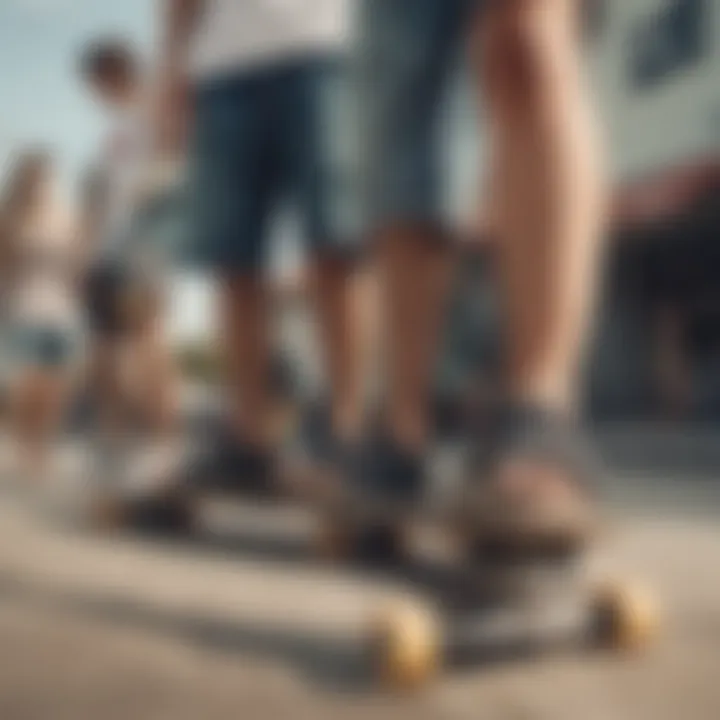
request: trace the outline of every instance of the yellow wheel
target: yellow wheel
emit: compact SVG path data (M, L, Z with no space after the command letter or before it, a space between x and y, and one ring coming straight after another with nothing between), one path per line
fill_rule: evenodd
M395 690L411 690L419 688L426 684L438 671L441 659L441 628L439 620L430 609L421 605L407 602L398 604L386 609L377 616L370 626L369 639L371 658L373 669L383 685Z
M639 650L646 646L660 630L660 610L651 593L646 589L636 585L613 583L599 589L595 598L594 609L594 619L596 631L596 639L601 646L616 650L627 651Z

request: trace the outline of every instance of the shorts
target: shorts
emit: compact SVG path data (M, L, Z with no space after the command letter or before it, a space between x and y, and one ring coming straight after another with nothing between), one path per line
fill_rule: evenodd
M342 59L320 56L285 61L201 82L195 89L194 125L190 156L188 204L191 241L197 262L227 272L254 271L267 260L270 223L286 203L295 212L303 239L311 252L354 250L358 235L352 231L350 169L342 154L347 150L340 118L345 71Z
M447 104L447 92L453 72L459 65L468 23L481 0L361 0L359 58L360 163L363 221L368 232L386 223L408 221L442 225L444 218L442 186L443 149L441 123Z
M79 334L75 329L54 324L37 321L29 321L25 323L19 323L12 328L10 342L15 366L36 368L47 370L57 370L64 369L71 365L78 355L81 342Z
M133 330L138 320L154 314L160 303L160 290L150 279L137 272L130 266L117 262L97 265L89 271L85 285L85 303L88 327L92 336L109 339L122 338Z

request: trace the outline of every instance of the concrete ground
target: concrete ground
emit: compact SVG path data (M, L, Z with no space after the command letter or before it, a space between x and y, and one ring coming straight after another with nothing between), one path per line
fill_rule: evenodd
M370 608L401 590L399 582L361 574L358 570L331 567L308 557L306 520L294 514L252 508L238 524L216 509L211 529L193 539L174 541L98 535L69 529L28 503L6 492L0 499L0 718L4 720L189 719L242 718L462 718L504 720L678 720L717 720L720 709L720 475L617 475L606 489L616 526L600 558L622 574L647 581L665 606L665 628L657 643L641 656L622 656L567 654L546 659L466 668L448 674L418 696L391 697L369 682L357 640Z

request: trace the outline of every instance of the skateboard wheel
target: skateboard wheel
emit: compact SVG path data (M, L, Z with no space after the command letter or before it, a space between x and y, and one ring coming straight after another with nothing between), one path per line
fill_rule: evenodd
M599 645L612 649L627 651L639 650L646 646L659 631L660 619L660 611L650 592L642 587L619 584L611 584L599 590L595 599L594 612L595 637Z
M383 685L394 690L412 690L423 686L436 674L440 663L440 624L437 618L429 608L410 603L401 603L385 610L377 616L370 627L369 638L370 658L374 672Z

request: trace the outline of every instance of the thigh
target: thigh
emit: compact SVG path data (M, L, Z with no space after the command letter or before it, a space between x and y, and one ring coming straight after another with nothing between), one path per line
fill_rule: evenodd
M192 244L200 261L224 272L255 270L262 261L266 225L275 184L275 169L268 126L266 89L263 77L243 76L233 80L226 80L198 88L195 100L195 114L190 163L189 203Z
M440 147L438 133L445 82L459 52L471 3L466 0L362 0L361 7L358 76L358 111L360 119L359 159L366 219L371 225L404 220L437 222L440 218Z

